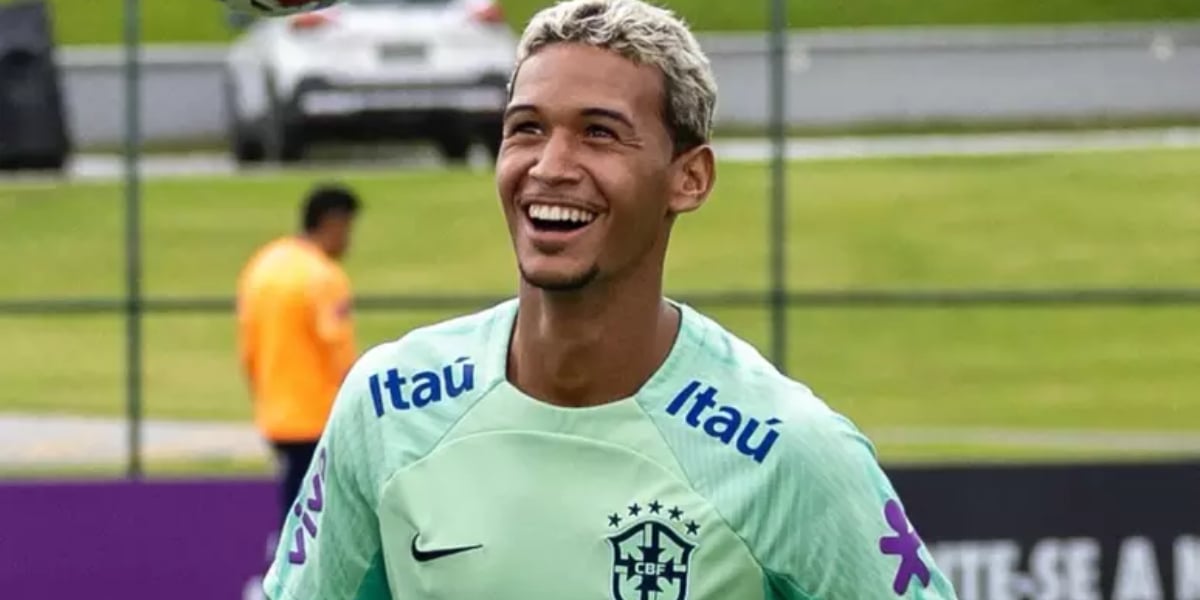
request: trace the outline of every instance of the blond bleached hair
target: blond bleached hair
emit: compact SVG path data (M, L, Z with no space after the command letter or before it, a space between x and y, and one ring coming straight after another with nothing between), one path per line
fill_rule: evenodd
M656 67L663 74L665 91L664 121L671 136L676 153L707 143L711 137L713 117L716 106L717 87L709 61L686 24L671 11L637 0L566 0L540 11L533 17L522 35L517 52L517 66L546 46L558 43L574 43L610 50L637 64Z

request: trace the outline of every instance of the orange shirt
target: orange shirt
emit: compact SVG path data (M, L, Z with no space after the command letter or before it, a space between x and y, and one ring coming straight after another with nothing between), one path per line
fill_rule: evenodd
M349 280L339 265L313 244L300 238L286 237L269 243L254 255L238 277L237 308L240 359L254 396L254 417L256 425L266 438L273 441L314 441L320 437L340 385L357 356L350 310L351 292Z

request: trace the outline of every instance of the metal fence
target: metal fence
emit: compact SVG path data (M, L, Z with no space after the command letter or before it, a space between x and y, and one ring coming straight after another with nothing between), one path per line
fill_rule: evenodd
M767 0L770 4L770 137L772 144L767 220L763 225L769 250L768 287L765 292L713 292L676 294L684 302L724 308L766 308L769 313L769 357L782 370L787 362L787 312L791 307L869 307L1028 306L1070 307L1088 305L1129 306L1200 304L1200 288L1148 289L1111 288L1081 289L903 290L899 289L795 291L786 279L787 215L785 166L787 125L786 108L789 54L785 0ZM101 298L50 298L0 301L0 315L122 314L124 318L124 376L128 425L128 477L137 479L143 475L142 439L143 355L142 321L146 315L170 313L231 314L234 304L232 297L150 297L144 293L142 283L140 143L142 110L139 97L139 0L124 0L125 76L124 213L124 297ZM356 309L371 311L398 311L432 309L474 309L499 301L500 297L485 295L375 295L356 298Z

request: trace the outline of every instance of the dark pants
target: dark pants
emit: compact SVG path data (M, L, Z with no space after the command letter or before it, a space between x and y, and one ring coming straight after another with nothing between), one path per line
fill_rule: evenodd
M281 524L286 521L288 514L296 501L304 482L304 477L308 469L317 446L317 442L272 442L283 471L280 483Z

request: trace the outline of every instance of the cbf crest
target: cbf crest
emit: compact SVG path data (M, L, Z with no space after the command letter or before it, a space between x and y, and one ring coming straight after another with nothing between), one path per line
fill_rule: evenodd
M691 558L695 549L700 526L694 521L687 519L680 507L666 507L656 500L644 506L636 503L608 517L609 529L617 531L607 538L612 550L612 580L611 591L613 600L683 600L687 598Z

